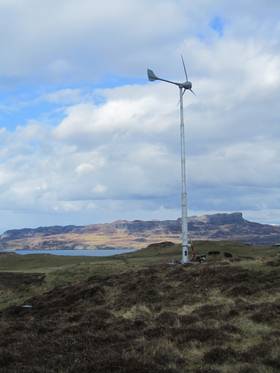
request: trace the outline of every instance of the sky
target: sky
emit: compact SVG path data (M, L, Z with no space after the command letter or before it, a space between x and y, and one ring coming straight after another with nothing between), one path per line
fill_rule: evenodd
M196 96L186 93L184 97L187 146L188 203L190 215L221 212L242 211L246 219L267 223L280 224L280 108L280 2L276 0L237 0L233 2L224 0L105 0L101 2L96 0L0 0L0 231L15 228L73 224L80 225L124 219L177 219L180 215L180 154L178 88L162 82L148 82L145 69L151 68L161 77L180 81L185 79L179 54L183 54Z

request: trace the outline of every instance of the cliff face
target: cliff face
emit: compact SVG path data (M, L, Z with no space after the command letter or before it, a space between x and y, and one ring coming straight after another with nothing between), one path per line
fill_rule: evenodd
M97 224L85 226L59 226L41 227L34 229L27 228L16 230L9 230L0 236L0 249L14 248L49 249L59 248L64 249L110 247L134 247L139 248L154 242L165 241L179 242L181 231L181 219L175 220L153 221L144 221L138 220L130 221L122 220L111 223L103 224ZM280 242L280 226L274 226L261 224L248 221L243 218L242 213L238 213L225 214L223 213L189 218L189 231L191 239L207 240L236 240L248 243L267 244L275 244Z

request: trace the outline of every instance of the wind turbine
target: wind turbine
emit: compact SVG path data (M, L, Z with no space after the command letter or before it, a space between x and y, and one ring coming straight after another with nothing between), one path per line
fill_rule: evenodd
M176 82L164 79L157 77L155 73L150 69L147 70L148 79L151 81L155 81L157 80L169 83L175 85L179 88L180 104L180 128L181 150L181 198L182 220L182 264L190 262L189 255L188 227L187 204L187 197L186 174L186 160L185 139L184 122L183 101L183 97L187 89L195 95L192 89L192 83L188 79L188 77L183 56L181 55L182 62L185 74L186 81L182 82Z

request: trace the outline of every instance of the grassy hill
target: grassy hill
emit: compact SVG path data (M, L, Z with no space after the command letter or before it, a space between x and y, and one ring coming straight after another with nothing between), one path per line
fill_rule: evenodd
M280 253L278 248L248 246L232 242L195 242L198 253L220 251L219 255L209 257L207 263L182 266L168 264L171 260L180 258L180 246L170 244L153 245L138 252L112 258L76 257L59 257L47 255L20 256L7 254L0 256L0 289L2 309L0 319L0 360L1 372L162 372L280 372L280 338ZM230 252L234 257L225 259L224 252ZM30 304L33 308L24 308L21 304Z

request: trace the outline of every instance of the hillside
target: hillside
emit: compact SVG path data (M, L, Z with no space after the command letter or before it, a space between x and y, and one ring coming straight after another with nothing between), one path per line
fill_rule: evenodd
M24 284L25 301L3 309L0 315L0 365L3 372L57 372L74 373L79 372L154 373L224 373L229 372L244 373L279 372L280 336L279 328L280 300L279 253L278 249L254 247L226 242L197 242L199 253L205 253L215 248L222 252L219 256L208 260L206 264L198 264L183 266L166 264L173 258L180 257L180 247L172 245L154 245L136 253L114 258L57 258L53 261L50 255L33 255L24 257L13 254L4 254L0 261L1 289L1 293L19 291L17 283ZM53 266L58 259L60 266L65 259L65 266L58 271ZM232 253L233 257L229 259L224 258L224 251ZM27 299L28 287L34 295ZM77 264L69 268L69 260ZM18 272L19 268L28 270L24 273ZM29 272L32 268L36 273Z
M9 230L2 234L0 238L0 249L21 249L25 248L30 249L50 249L57 248L66 249L89 248L118 247L141 248L154 242L167 241L179 242L181 229L181 219L176 220L152 221L144 221L138 220L130 221L122 220L104 224L96 224L84 226L64 226L42 227L34 229L27 229ZM254 244L276 244L280 242L280 226L275 226L247 221L243 218L242 213L220 214L207 215L189 218L189 231L192 240L234 240Z

